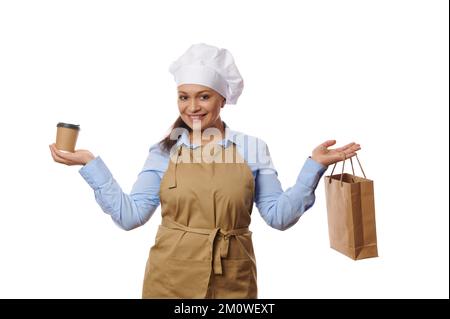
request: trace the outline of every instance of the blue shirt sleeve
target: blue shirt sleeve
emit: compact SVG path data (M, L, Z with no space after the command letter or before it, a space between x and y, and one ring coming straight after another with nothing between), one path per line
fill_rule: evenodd
M288 229L296 223L305 211L312 207L315 200L315 196L314 192L320 179L327 169L327 167L315 161L311 158L307 158L297 178L295 185L284 191L278 178L278 174L270 158L270 154L266 143L260 143L265 147L261 147L258 151L258 158L264 158L268 159L258 164L256 173L255 184L255 202L260 214L267 224L275 229L284 230Z
M139 174L129 194L124 193L117 181L114 179L110 171L101 158L97 157L86 164L78 171L81 175L91 187L94 191L96 201L105 213L109 214L115 223L124 230L130 230L145 224L153 214L160 203L159 195L159 191L161 179L168 165L168 155L160 149L159 144L155 144L150 148L149 153L143 168Z

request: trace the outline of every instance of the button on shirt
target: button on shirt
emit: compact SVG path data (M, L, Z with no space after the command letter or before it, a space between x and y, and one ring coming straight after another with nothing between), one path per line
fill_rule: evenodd
M255 180L255 194L254 201L260 214L267 224L275 229L284 230L292 226L298 221L302 214L314 204L315 198L314 190L327 167L308 157L299 173L295 184L284 191L278 178L278 174L274 166L266 143L260 139L237 131L232 131L225 123L225 138L217 143L226 147L235 142L238 151L249 166ZM132 188L130 194L126 194L112 175L110 171L99 155L90 161L78 171L94 191L96 201L105 213L109 214L115 223L120 227L126 230L130 230L140 226L147 222L160 204L159 192L161 180L169 164L169 153L162 150L158 142L150 147L147 159ZM184 145L195 149L201 145L190 144L189 133L185 130L177 141L176 146Z

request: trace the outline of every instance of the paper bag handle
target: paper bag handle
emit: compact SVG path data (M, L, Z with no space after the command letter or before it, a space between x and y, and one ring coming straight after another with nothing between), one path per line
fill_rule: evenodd
M345 164L346 158L341 162L343 162L341 175L340 180L341 186L343 183L342 181L343 179L344 168ZM364 171L360 162L357 154L355 155L358 162L360 168L364 177L365 179L366 177L366 176ZM352 158L350 158L351 167L352 167L353 176L355 176L354 168L352 160ZM331 174L331 176L332 176L338 162L336 162L333 167ZM329 180L329 183L331 183L331 177ZM345 153L344 156L345 158Z

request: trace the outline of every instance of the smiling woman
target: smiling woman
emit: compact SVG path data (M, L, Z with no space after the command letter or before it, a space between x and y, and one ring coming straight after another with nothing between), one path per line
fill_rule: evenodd
M255 203L261 216L270 227L281 230L291 228L314 203L316 186L328 165L356 155L360 147L356 142L334 149L329 149L336 141L329 140L316 147L310 156L306 157L295 184L284 192L281 186L277 172L271 160L268 147L261 139L232 130L221 120L220 113L226 104L236 104L243 89L243 80L229 51L205 44L197 44L190 47L170 68L177 85L177 98L179 117L172 126L171 132L161 141L152 145L146 161L129 195L124 193L101 158L86 150L77 150L72 153L60 152L53 143L50 147L54 161L68 165L83 165L79 172L94 191L97 202L119 227L130 230L145 224L161 203L162 220L146 264L142 294L143 298L257 298L257 272L250 225L253 207Z
M196 84L185 84L178 86L178 106L180 115L172 126L175 127L182 127L191 131L195 124L196 125L204 129L213 127L218 129L223 137L224 135L224 126L220 118L220 111L225 105L226 99L214 90L212 90L205 86ZM168 151L175 144L176 140L172 139L169 134L162 142L164 149ZM201 135L206 139L202 139L201 144L204 144L211 141L205 135ZM189 135L192 142L192 134Z

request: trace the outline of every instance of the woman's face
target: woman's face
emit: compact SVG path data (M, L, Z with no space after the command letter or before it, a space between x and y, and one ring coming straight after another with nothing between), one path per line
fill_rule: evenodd
M201 130L211 127L217 127L219 122L221 124L220 115L220 111L225 103L225 99L220 94L206 86L194 84L185 84L178 86L178 104L180 115L183 121L192 129L194 128L194 122L195 120L197 130L199 123L201 126Z

